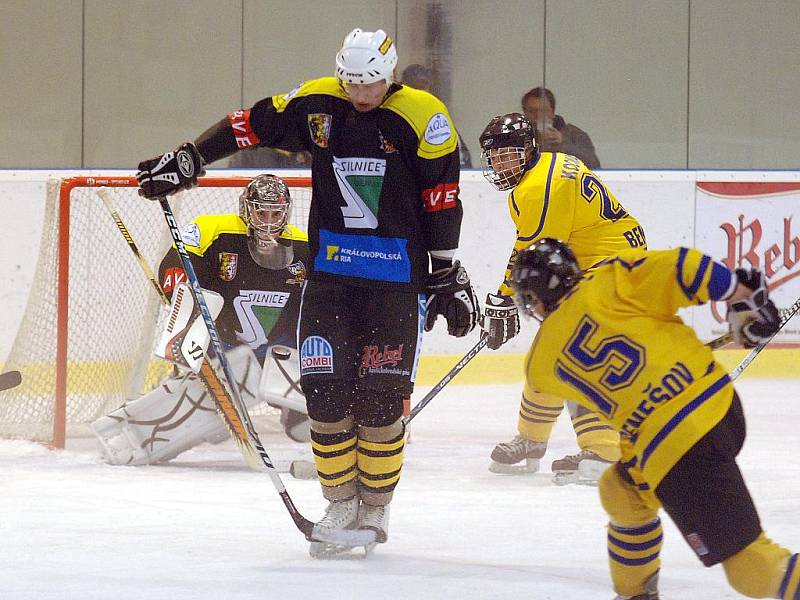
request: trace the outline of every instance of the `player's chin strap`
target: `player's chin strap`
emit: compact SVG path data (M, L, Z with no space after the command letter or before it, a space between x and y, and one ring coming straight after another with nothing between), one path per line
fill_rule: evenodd
M482 330L480 339L467 353L429 392L423 399L418 402L404 419L404 425L408 425L421 410L466 366L488 343L488 334Z
M730 374L730 379L735 381L747 367L785 325L800 309L800 297L791 306L781 312L781 316L779 326L773 335L765 342L753 348L750 352Z
M350 546L365 546L375 540L374 532L363 530L335 530L327 532L324 536L317 531L314 523L303 516L296 508L270 458L261 442L239 393L235 378L225 354L215 325L208 308L191 261L184 246L176 220L166 197L162 196L158 199L161 206L175 246L180 258L195 300L208 330L212 345L226 376L238 415L252 444L256 449L274 486L298 529L303 533L308 540Z

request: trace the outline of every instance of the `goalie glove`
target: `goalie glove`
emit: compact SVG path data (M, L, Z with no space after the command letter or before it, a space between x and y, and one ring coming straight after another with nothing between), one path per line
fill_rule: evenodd
M431 331L439 315L444 316L447 322L449 334L456 337L463 337L473 330L480 317L480 307L479 302L471 286L469 276L458 260L452 266L435 271L428 277L427 286L428 297L426 306L425 331Z
M738 283L752 291L750 296L731 303L728 307L727 318L736 341L746 347L751 348L767 343L777 332L780 328L780 315L774 304L768 297L768 291L766 279L763 273L755 269L748 270L739 268L735 272Z
M488 335L488 340L487 344L490 349L496 350L519 333L520 329L520 322L517 307L512 297L488 293L486 303L482 325Z
M202 157L193 143L188 142L181 145L175 150L154 158L140 162L138 166L139 171L136 176L139 184L139 195L152 200L171 195L183 189L189 189L197 185L197 178L205 174Z

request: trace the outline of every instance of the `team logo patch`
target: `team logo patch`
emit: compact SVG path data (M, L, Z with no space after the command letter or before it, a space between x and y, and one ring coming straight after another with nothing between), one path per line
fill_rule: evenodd
M201 235L200 230L197 224L191 223L184 227L181 233L181 238L184 244L196 247L200 247Z
M386 139L379 130L380 147L383 152L387 154L394 153L398 150L396 148L392 143Z
M331 114L321 113L308 114L308 125L312 141L318 146L322 148L327 148L331 129L332 118Z
M452 132L449 120L444 113L437 113L430 118L425 130L424 140L433 145L440 145L448 141L452 137Z
M303 341L300 352L300 359L301 375L306 375L320 373L333 373L333 354L331 345L325 338L318 336L310 336Z
M236 277L238 264L238 253L220 252L218 256L219 260L218 276L224 281L231 281Z
M709 550L702 539L700 535L696 533L691 533L686 536L687 542L697 555L701 557L710 554Z
M287 284L303 284L306 278L307 272L305 265L302 261L298 261L287 266L287 270L289 271L293 278L285 280Z

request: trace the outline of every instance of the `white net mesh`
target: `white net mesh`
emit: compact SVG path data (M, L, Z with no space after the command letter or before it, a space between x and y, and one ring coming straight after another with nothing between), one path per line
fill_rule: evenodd
M88 423L120 406L123 402L151 389L172 367L150 355L163 311L161 302L95 190L105 180L78 178L69 183L57 180L48 182L46 218L31 295L4 370L18 369L23 375L22 385L0 393L0 436L53 442L54 424L62 419L57 413L57 343L66 344L65 422L67 435L85 435ZM154 271L172 241L159 204L139 198L134 179L116 178L108 181L113 204L143 257ZM169 198L177 221L181 226L201 214L238 213L238 198L248 178L206 178L199 187ZM306 230L310 200L310 179L289 179L293 202L292 224ZM62 328L59 332L59 257L68 259L68 306L62 305ZM60 204L69 206L69 242L59 242ZM58 201L61 188L65 189L64 200ZM69 326L63 328L65 315Z

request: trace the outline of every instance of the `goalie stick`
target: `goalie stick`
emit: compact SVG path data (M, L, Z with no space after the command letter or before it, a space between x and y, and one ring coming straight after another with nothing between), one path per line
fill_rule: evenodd
M198 376L213 400L223 421L250 468L257 470L261 470L261 462L247 435L246 430L234 407L233 401L208 360L203 360ZM114 205L107 188L102 187L95 190L111 215L117 227L137 261L140 267L152 285L163 304L170 306L170 301L158 282L155 274L146 260L141 254L137 245Z
M371 530L338 530L320 531L313 522L304 517L296 508L270 458L261 442L237 389L230 365L226 357L215 325L209 311L192 264L183 243L177 223L166 197L161 195L158 199L193 294L209 333L212 345L218 357L224 373L229 383L235 409L245 427L250 441L255 448L275 488L298 529L304 534L307 540L349 547L367 546L375 542L376 534Z
M0 391L8 390L17 386L21 383L22 380L20 371L13 370L0 374Z
M730 374L730 378L732 381L738 378L747 367L785 325L800 309L800 297L791 306L781 312L781 316L778 329L767 341L753 348L750 352Z

